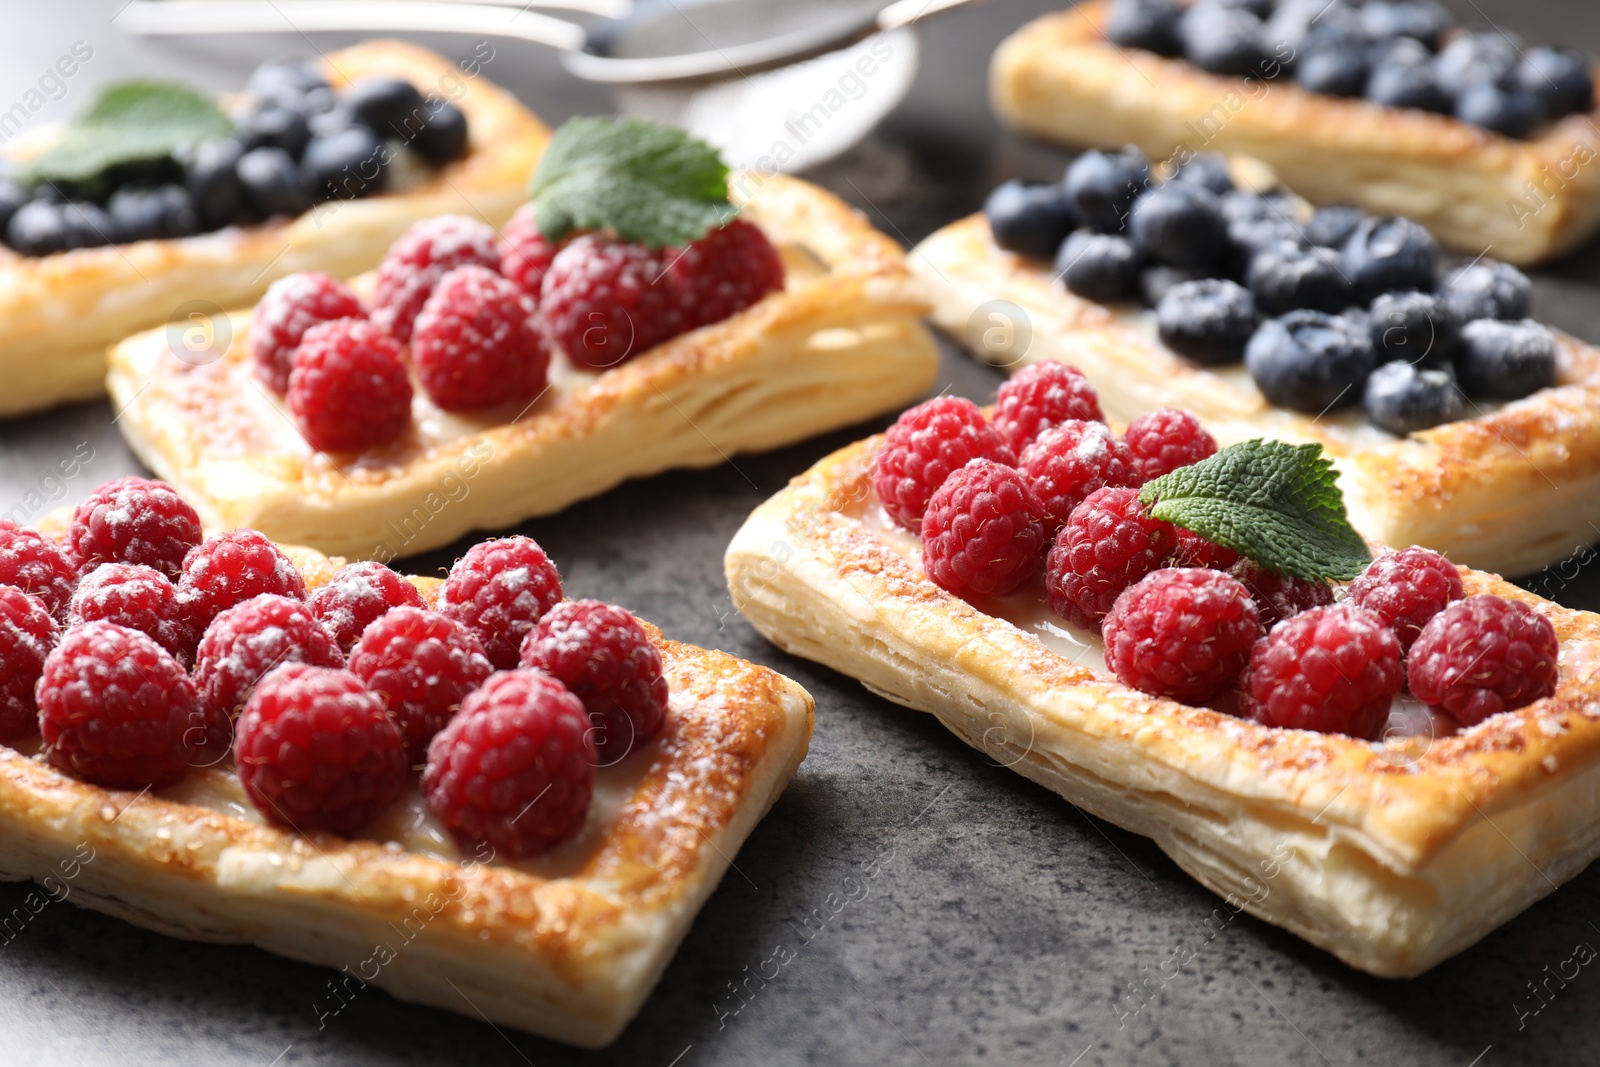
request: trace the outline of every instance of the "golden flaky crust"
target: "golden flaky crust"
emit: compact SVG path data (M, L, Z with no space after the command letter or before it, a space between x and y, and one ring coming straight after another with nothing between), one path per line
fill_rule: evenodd
M255 301L273 280L297 271L314 269L344 277L373 267L396 238L416 220L446 213L469 214L500 226L524 199L528 178L549 136L548 128L483 74L471 78L446 59L421 47L397 41L372 41L327 55L323 73L337 86L373 74L404 76L424 91L453 97L469 119L470 154L403 192L325 204L295 219L189 237L78 250L45 257L25 257L0 248L0 363L8 385L0 399L0 415L16 414L104 394L106 348L132 333L164 323L189 302L179 326L189 325L188 310L200 316Z
M501 527L561 508L632 478L672 468L715 465L735 453L777 447L902 406L923 393L937 372L937 349L920 319L928 307L913 294L901 249L831 194L793 178L749 178L735 184L747 197L745 211L783 251L788 269L787 289L720 323L694 330L605 373L577 372L558 355L550 389L530 408L492 413L480 420L446 416L418 394L414 432L389 452L350 459L313 452L300 437L280 404L255 383L246 346L248 314L233 315L233 343L222 359L204 366L189 365L172 355L160 330L134 336L112 350L109 384L125 436L144 462L183 493L210 527L252 526L277 539L350 556L390 558L446 544L470 530Z
M397 996L592 1048L610 1043L636 1012L746 837L785 787L806 753L813 722L811 698L799 685L774 672L722 653L670 641L646 624L662 654L672 697L664 732L627 759L626 786L610 822L561 856L557 872L539 863L496 864L490 856L451 859L323 833L301 835L263 824L245 804L232 769L196 771L180 786L144 794L103 789L63 775L36 757L0 745L0 877L35 879L68 899L162 933L198 940L250 943L293 958L343 969L316 1011L334 1014L363 980ZM290 553L314 589L342 562L296 548ZM431 604L438 580L413 579ZM202 806L193 801L207 795L223 802Z
M1013 368L1046 358L1079 366L1097 389L1108 417L1121 422L1161 407L1181 407L1196 414L1223 444L1263 436L1320 442L1338 467L1353 523L1379 544L1428 545L1469 566L1501 574L1526 574L1567 557L1600 537L1600 350L1560 335L1558 386L1511 404L1479 411L1477 416L1398 439L1364 424L1359 414L1333 413L1315 419L1269 405L1242 368L1219 370L1197 366L1165 348L1146 325L1066 291L1043 266L995 247L982 215L965 218L933 234L912 252L910 262L934 307L933 319L982 357ZM990 303L999 299L1022 308L1027 326L995 333L990 327L1009 324L1015 314Z
M1353 966L1384 976L1412 976L1465 948L1585 867L1600 851L1600 823L1593 819L1600 778L1600 616L1560 608L1485 574L1462 569L1467 591L1521 599L1551 620L1561 641L1563 682L1555 696L1451 736L1371 744L1340 736L1271 728L1221 713L1148 697L1069 659L1011 623L986 614L934 585L865 518L875 507L869 467L882 438L871 438L826 458L754 512L728 548L726 568L734 604L757 629L782 648L849 674L892 701L933 714L968 743L1102 817L1153 839L1187 871L1230 901L1331 951Z
M1108 147L1134 143L1159 160L1183 151L1212 150L1253 156L1270 163L1293 189L1317 203L1356 203L1374 213L1407 215L1425 224L1445 243L1474 255L1484 250L1513 263L1535 263L1574 248L1600 226L1600 136L1593 113L1562 118L1535 140L1515 141L1445 116L1308 92L1284 77L1268 83L1209 74L1184 61L1113 45L1101 35L1108 3L1093 1L1028 23L1000 45L991 67L991 97L1002 119L1029 133L1080 145Z

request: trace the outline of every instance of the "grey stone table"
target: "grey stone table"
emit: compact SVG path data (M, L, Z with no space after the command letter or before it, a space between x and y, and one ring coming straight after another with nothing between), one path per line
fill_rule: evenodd
M732 612L720 569L723 548L748 511L821 455L885 424L883 420L770 454L741 457L718 469L642 480L523 528L558 560L570 593L626 603L678 639L727 650L791 674L817 698L812 753L702 912L642 1013L611 1050L586 1054L458 1014L406 1005L370 988L319 1026L318 1010L332 973L249 948L176 942L65 904L51 904L0 951L0 1063L52 1065L268 1065L771 1064L1357 1064L1489 1065L1598 1063L1600 975L1582 972L1534 1015L1527 985L1584 943L1600 945L1600 871L1590 870L1462 955L1409 982L1373 980L1270 925L1239 915L1210 937L1197 932L1219 903L1146 841L1095 819L971 751L928 718L875 699L851 680L775 651ZM907 242L974 206L1002 176L1057 174L1065 156L1001 134L986 111L983 74L988 54L1006 32L1048 5L1038 0L1002 0L929 26L916 90L872 140L815 175ZM308 51L311 43L290 34L264 42L127 42L108 22L120 1L11 9L0 57L0 104L20 98L49 60L80 38L97 48L84 77L176 69L221 87L262 54ZM98 481L138 470L100 402L0 425L0 512L36 491L70 503ZM1600 10L1571 0L1458 0L1461 16L1600 51ZM505 45L490 73L552 119L610 109L606 97L576 88L536 49ZM1539 274L1539 314L1589 340L1600 340L1600 249ZM1600 608L1600 573L1584 556L1527 582L1563 603ZM1000 379L948 348L937 387L985 400ZM49 477L55 462L88 444L95 457L65 486ZM466 543L406 563L421 573L446 567ZM0 914L20 904L26 887L0 884ZM775 955L788 960L770 980L744 980ZM1184 944L1194 956L1177 974L1163 964ZM1147 1004L1125 992L1154 974ZM429 42L465 54L460 38Z

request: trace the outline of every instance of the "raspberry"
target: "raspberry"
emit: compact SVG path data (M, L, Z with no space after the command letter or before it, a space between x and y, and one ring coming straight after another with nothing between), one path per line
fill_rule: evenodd
M1105 422L1096 392L1076 367L1053 361L1043 361L1023 368L999 388L994 409L993 425L1012 450L1019 453L1045 429L1069 420L1093 422Z
M47 658L58 637L56 622L40 599L9 586L0 586L0 740L9 740L32 735L38 731L38 712L35 689Z
M1190 704L1202 704L1229 688L1249 660L1251 649L1261 632L1257 609L1243 585L1228 575L1213 570L1170 568L1152 572L1120 594L1102 625L1106 663L1122 683L1146 693Z
M131 476L100 484L74 510L67 536L68 551L84 574L102 563L116 562L150 566L175 579L180 574L185 554L204 537L197 512L168 484Z
M21 526L9 520L0 519L0 585L8 585L37 596L54 616L63 619L79 573L56 542L30 527Z
M1241 683L1241 712L1265 725L1343 734L1362 739L1373 739L1387 720L1393 698L1400 692L1404 679L1400 643L1379 615L1351 604L1310 608L1276 626L1254 646Z
M420 786L431 809L459 841L468 846L485 843L506 859L535 855L576 834L583 826L592 796L597 753L590 735L590 720L580 700L557 681L539 670L517 670L498 673L466 697L458 714L432 740Z
M668 692L660 653L633 615L626 610L594 600L559 603L546 614L521 645L520 666L541 669L559 680L580 699L594 726L592 737L601 763L612 764L660 732L666 718Z
M389 717L381 700L348 671L301 664L288 664L271 671L257 687L239 720L236 759L241 784L254 806L268 819L299 831L324 829L350 837L392 805L407 782L407 767L399 729Z
M519 208L504 227L499 245L501 256L501 273L516 285L536 306L539 300L543 280L558 249L538 228L533 203L526 203Z
M1439 707L1465 726L1472 726L1499 712L1516 709L1555 693L1558 681L1559 644L1551 622L1525 604L1491 595L1477 595L1449 604L1424 625L1410 650L1408 680L1412 693L1427 704Z
M535 398L546 386L550 355L532 321L534 306L515 284L485 268L471 265L454 269L442 277L415 320L411 343L411 359L422 387L437 406L447 411L466 411L513 403L523 404Z
M179 597L191 626L202 635L217 613L265 592L302 600L307 596L304 580L287 556L262 534L252 529L240 529L208 538L186 555L178 587Z
M398 607L426 608L426 604L415 586L382 563L371 561L347 565L334 574L330 580L310 596L311 612L344 652L348 652L356 643L370 623Z
M689 329L719 322L759 301L769 293L784 289L785 269L779 253L758 226L736 218L675 253L670 253L669 281L676 287Z
M1096 631L1123 591L1163 564L1175 545L1175 529L1171 524L1149 517L1138 498L1138 490L1130 487L1109 487L1096 490L1074 509L1050 548L1046 561L1046 587L1050 609L1060 617L1082 628Z
M1018 465L1050 515L1052 527L1065 523L1075 507L1100 488L1137 485L1137 477L1128 448L1117 440L1104 423L1071 420L1045 430L1023 450Z
M981 410L969 400L953 397L937 397L905 411L887 431L873 468L872 483L887 512L899 525L918 532L929 500L953 472L962 468L972 459L981 458L1010 466L1015 464L1015 455L986 420Z
M174 658L145 634L100 620L70 629L46 660L37 689L40 728L49 764L81 779L114 788L134 789L171 783L183 776L191 755L185 732L199 718L195 686Z
M1244 584L1255 602L1264 627L1270 631L1277 623L1312 608L1331 605L1334 601L1333 589L1326 583L1301 579L1275 573L1248 559L1242 559L1229 568L1229 573Z
M1463 598L1464 587L1456 567L1438 553L1417 546L1398 551L1388 550L1379 555L1348 587L1348 599L1357 605L1377 613L1394 629L1403 649L1411 646L1426 623L1451 602Z
M1036 571L1047 538L1046 513L1024 477L1011 467L979 458L950 475L928 503L921 529L924 571L935 584L959 596L1004 596L1027 582Z
M71 599L68 614L68 627L95 621L108 621L144 633L168 651L182 665L187 666L192 660L198 636L186 619L175 587L165 574L150 567L121 563L104 563L83 576Z
M1193 531L1178 527L1176 531L1177 539L1172 558L1174 565L1182 567L1194 567L1227 570L1235 565L1241 558L1236 551L1213 543Z
M416 222L390 248L376 271L371 320L402 345L410 341L413 323L438 281L451 269L472 263L498 272L502 263L496 232L483 222L460 215L445 215Z
M414 607L398 607L368 626L350 654L349 667L380 699L403 733L408 766L425 762L429 741L455 714L466 695L485 681L493 670L477 638L460 623L437 613Z
M253 310L249 331L249 347L255 362L255 376L278 396L287 392L295 352L307 330L316 324L346 318L366 318L366 311L356 293L342 282L320 272L307 271L289 275L274 282Z
M298 429L311 447L322 452L357 452L391 443L405 433L411 422L412 387L397 344L378 328L366 320L344 319L311 327L296 351L294 369L289 378L287 405Z
M676 292L666 277L668 264L662 254L638 244L619 242L595 233L577 236L556 254L545 276L539 303L549 337L574 363L596 369L614 367L685 331L687 324Z
M1124 435L1124 440L1132 457L1139 484L1200 461L1216 453L1217 442L1190 413L1173 409L1165 409L1138 416L1128 427Z
M479 639L491 663L500 671L516 668L522 642L544 614L563 598L558 570L537 543L528 537L514 536L475 544L454 564L440 592L439 611L460 622Z

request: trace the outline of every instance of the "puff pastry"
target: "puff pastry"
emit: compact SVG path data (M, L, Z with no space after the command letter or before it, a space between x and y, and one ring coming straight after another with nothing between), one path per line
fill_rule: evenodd
M1003 120L1028 133L1077 145L1113 147L1134 143L1156 159L1203 150L1250 155L1271 164L1289 186L1316 203L1355 203L1372 213L1406 215L1426 225L1442 242L1472 255L1486 251L1509 263L1532 264L1575 248L1600 227L1600 139L1595 113L1569 116L1530 141L1515 141L1446 116L1311 93L1287 79L1255 83L1208 73L1184 61L1116 46L1103 37L1107 0L1095 0L1036 19L1001 43L991 66L991 98Z
M247 800L231 767L194 771L176 787L136 794L86 784L54 770L37 755L0 746L0 878L37 880L58 896L164 934L195 940L249 943L289 957L340 969L315 1007L319 1015L336 1013L365 983L380 986L402 1000L440 1007L588 1047L608 1045L636 1013L742 843L781 792L806 754L813 723L812 699L800 686L777 673L721 653L670 641L645 624L661 651L671 694L666 727L648 746L599 772L588 822L577 838L530 862L495 862L491 854L463 856L429 814L415 790L371 830L379 840L350 840L324 833L301 835L265 824ZM344 562L301 549L287 550L314 589ZM412 578L430 605L441 582Z
M1600 616L1560 608L1483 573L1462 570L1468 594L1488 592L1526 602L1550 619L1560 639L1562 680L1554 696L1450 736L1395 737L1380 743L1278 728L1139 694L1105 674L1090 644L1021 610L1013 622L984 613L934 585L921 571L919 547L910 535L888 529L870 485L870 465L882 438L871 438L826 458L754 512L726 551L726 570L734 603L754 627L783 649L846 673L889 700L933 714L967 743L1103 818L1151 838L1186 871L1239 908L1292 931L1358 968L1380 976L1414 976L1470 945L1572 876L1600 854L1600 679Z
M254 527L277 540L355 557L388 559L446 544L474 528L495 528L554 511L629 479L676 467L714 466L737 452L774 448L902 406L926 391L937 370L937 348L920 320L927 306L912 293L901 248L832 195L796 179L751 177L734 183L747 213L781 249L787 268L786 288L727 320L680 336L602 374L578 370L557 354L548 391L525 412L496 412L477 420L444 414L418 395L412 435L390 451L349 460L311 451L277 402L254 383L245 342L249 316L235 314L232 346L216 363L195 367L173 357L160 330L135 336L112 349L108 385L121 415L118 425L143 462L178 489L211 528Z
M0 399L0 415L13 415L104 394L106 348L132 333L166 322L189 302L215 311L255 301L278 277L310 268L342 277L374 267L394 240L416 220L450 212L478 216L495 225L503 223L525 199L527 181L549 136L549 130L509 94L482 77L466 78L444 57L405 42L375 40L327 55L322 71L336 87L372 74L401 75L426 91L452 77L466 87L456 102L469 119L470 153L408 189L358 200L329 203L295 218L189 237L76 250L44 257L26 257L0 247L0 367L8 385Z

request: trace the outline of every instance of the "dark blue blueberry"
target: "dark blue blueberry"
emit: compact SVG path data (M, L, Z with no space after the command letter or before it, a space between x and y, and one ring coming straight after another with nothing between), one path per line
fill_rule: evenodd
M1470 397L1511 400L1523 398L1540 389L1554 385L1556 380L1556 349L1554 337L1547 327L1530 320L1507 321L1479 319L1462 327L1461 347L1456 357L1456 372L1463 388Z
M1175 0L1112 0L1104 30L1107 39L1123 47L1142 49L1166 56L1174 56L1180 53L1179 25L1182 12Z
M1055 272L1069 291L1084 298L1101 303L1115 303L1132 299L1136 295L1141 263L1140 252L1132 242L1121 236L1078 230L1071 234L1062 244L1054 265Z
M185 237L197 232L199 224L194 204L186 188L171 184L157 187L123 186L114 192L108 201L107 210L112 222L115 238L118 243L145 240Z
M1455 308L1462 323L1483 319L1517 320L1528 317L1531 312L1532 286L1526 275L1511 265L1495 260L1482 260L1464 268L1449 278L1445 290L1448 300Z
M1438 246L1431 234L1413 220L1395 216L1372 216L1359 222L1342 249L1342 270L1354 288L1356 299L1365 304L1386 292L1416 290L1428 291L1434 288L1437 268Z
M33 199L30 192L9 178L0 178L0 233L3 233L11 218L20 207Z
M24 204L18 208L9 221L6 230L6 244L24 255L41 256L67 249L68 234L60 205L37 199Z
M257 95L269 95L286 90L301 95L317 89L327 89L331 86L312 60L277 60L263 63L252 72L247 83L247 89Z
M983 209L997 246L1024 256L1045 260L1052 259L1066 237L1076 227L1076 219L1065 192L1059 184L1026 183L1012 179L997 187L985 201Z
M1294 216L1292 207L1277 198L1264 197L1246 190L1238 190L1221 197L1221 208L1228 225L1229 240L1240 263L1246 265L1259 252L1282 245L1299 246L1305 243L1301 229Z
M1250 261L1246 277L1257 306L1263 315L1278 316L1299 308L1337 312L1353 303L1351 285L1342 272L1339 253L1321 246L1297 247L1280 244L1257 253Z
M1342 248L1361 221L1368 216L1363 210L1352 205L1328 205L1317 210L1304 227L1305 238L1312 244L1333 248Z
M1157 305L1156 316L1160 338L1169 349L1200 364L1213 365L1238 362L1257 327L1257 309L1249 291L1236 283L1225 279L1205 279L1180 283L1170 288Z
M1227 156L1217 152L1203 152L1194 155L1178 166L1171 181L1194 183L1202 186L1219 196L1234 190L1235 186L1231 176Z
M361 126L354 126L333 135L312 140L300 165L305 191L315 201L356 199L376 194L384 189L387 181L388 148L374 131Z
M1434 64L1435 75L1438 85L1452 97L1458 96L1474 85L1486 82L1501 85L1507 84L1520 59L1520 40L1496 31L1480 31L1463 34L1451 40L1439 53Z
M1553 118L1591 110L1594 105L1595 88L1590 59L1580 51L1541 46L1528 50L1515 69L1511 79L1514 87L1538 95L1544 103L1548 114Z
M1321 47L1303 53L1297 61L1295 75L1297 82L1308 91L1344 97L1359 97L1364 95L1370 76L1369 49L1363 44L1344 43Z
M1451 98L1435 80L1434 67L1430 64L1385 63L1375 64L1366 87L1366 97L1376 103L1386 106L1449 114L1452 106Z
M300 215L312 205L303 188L299 172L294 160L283 149L276 147L262 147L243 153L235 169L249 203L256 213L263 217Z
M1512 138L1525 139L1547 121L1548 115L1543 99L1533 93L1514 89L1503 89L1491 83L1483 82L1467 89L1456 99L1455 116L1460 120Z
M1129 148L1119 153L1091 150L1083 153L1068 167L1063 180L1064 189L1080 223L1103 233L1120 233L1134 199L1148 186L1150 178L1148 159L1137 148Z
M422 94L407 80L390 77L369 77L356 82L345 91L341 103L357 121L378 133L380 137L408 140L425 125L428 112Z
M425 126L415 134L410 144L421 156L436 166L441 166L462 158L466 155L469 143L467 118L460 108L447 101L437 101L429 115Z
M1210 268L1189 268L1158 264L1141 270L1139 281L1139 295L1142 303L1152 308L1158 305L1167 292L1180 283L1205 279L1214 276Z
M1191 182L1171 182L1148 189L1136 199L1130 211L1128 231L1133 240L1154 260L1176 266L1195 267L1221 262L1228 253L1227 227L1217 196L1204 186Z
M1360 11L1362 31L1372 40L1377 41L1395 37L1415 39L1431 50L1437 49L1442 34L1452 26L1451 16L1442 6L1429 0L1371 0Z
M286 107L270 103L244 111L236 120L237 134L246 151L267 146L280 148L298 160L311 136L306 115Z
M1465 400L1452 371L1447 367L1424 367L1397 360L1378 367L1367 380L1363 398L1363 406L1367 419L1382 430L1401 436L1462 419L1467 413Z
M69 199L60 186L53 182L46 181L35 186L32 190L32 199L53 204L64 204Z
M1275 45L1280 43L1302 55L1309 49L1327 47L1340 43L1364 42L1358 10L1341 0L1283 0L1265 26L1265 39Z
M1265 19L1273 15L1276 5L1276 0L1195 0L1196 4L1221 8L1242 10L1247 12L1259 19Z
M313 138L331 136L353 127L367 128L357 121L348 108L341 105L327 111L311 115L308 120L308 127Z
M1395 360L1432 365L1448 364L1458 346L1462 323L1458 313L1448 300L1435 293L1411 291L1383 294L1372 302L1369 312L1369 330L1373 346L1381 359Z
M58 207L66 230L67 249L97 247L115 243L115 227L107 213L99 206L91 202L69 202Z
M1245 354L1245 366L1265 397L1276 406L1317 414L1333 408L1356 404L1377 361L1365 330L1350 318L1302 309L1263 323L1248 343Z
M1201 69L1215 74L1238 76L1263 74L1270 57L1264 43L1265 35L1261 20L1246 10L1201 1L1190 8L1183 18L1180 29L1184 57Z
M1369 45L1369 59L1373 70L1388 66L1398 66L1412 68L1424 67L1431 68L1435 60L1434 54L1419 41L1406 37L1392 37L1374 42Z
M232 138L219 138L203 142L196 147L187 162L186 184L194 204L200 227L206 231L245 221L247 208L245 195L237 174L237 165L243 153L242 146Z

